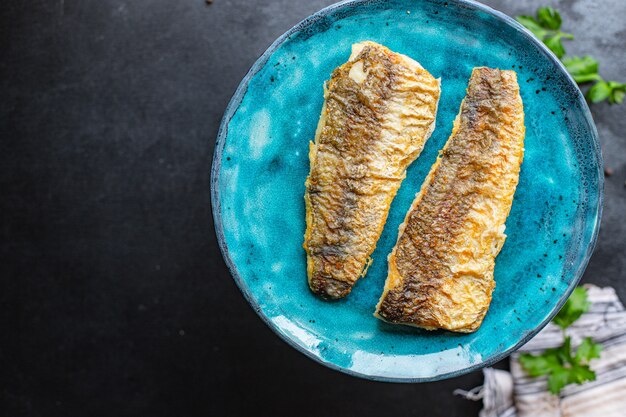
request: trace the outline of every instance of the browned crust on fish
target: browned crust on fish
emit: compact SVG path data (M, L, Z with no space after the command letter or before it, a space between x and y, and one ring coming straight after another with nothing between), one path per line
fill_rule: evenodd
M495 284L493 277L495 259L505 241L504 224L510 210L523 156L524 126L523 108L515 72L484 68L475 68L470 79L467 93L455 122L452 134L417 195L400 229L397 243L389 257L389 271L384 291L375 314L386 321L431 329L440 328L460 332L473 332L479 327L488 309Z
M325 100L315 141L310 147L311 170L306 182L305 198L307 227L304 244L307 255L307 273L311 290L322 297L334 299L346 296L358 278L363 275L383 229L391 202L406 174L406 168L419 154L433 129L440 90L439 82L416 62L373 42L354 45L351 60L335 70L325 89Z

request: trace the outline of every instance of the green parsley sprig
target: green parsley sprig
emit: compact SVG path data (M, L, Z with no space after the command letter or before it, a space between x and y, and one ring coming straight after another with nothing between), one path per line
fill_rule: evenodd
M535 16L517 16L516 20L528 29L562 60L563 64L578 84L594 83L587 92L586 96L593 104L606 100L611 104L619 104L623 102L626 94L626 84L614 81L606 81L599 74L599 64L597 60L589 56L566 56L565 48L562 42L563 39L572 40L574 35L561 31L562 19L560 13L552 7L543 7L538 9Z
M545 43L555 54L560 60L565 54L565 50L561 39L567 39L571 40L575 37L571 34L560 31L562 23L562 19L558 11L550 7L542 7L537 10L536 17L530 16L517 16L515 19L532 32L535 36Z
M585 338L573 353L571 346L571 337L565 335L565 330L590 308L590 304L587 300L587 292L585 288L578 286L552 322L563 330L564 342L561 347L549 349L538 355L534 355L527 353L520 355L519 360L522 367L532 377L548 375L548 386L551 393L556 395L568 384L581 384L587 381L593 381L596 377L595 372L589 367L589 363L592 359L600 357L602 346L596 343L590 338Z

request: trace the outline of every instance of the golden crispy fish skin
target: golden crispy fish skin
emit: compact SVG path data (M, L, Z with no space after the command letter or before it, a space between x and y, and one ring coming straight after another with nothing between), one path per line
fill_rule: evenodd
M309 286L313 292L325 298L336 299L347 295L355 283L365 272L384 226L392 200L406 175L406 169L418 156L434 128L441 83L413 60L371 41L353 45L352 54L348 62L335 69L325 88L325 101L321 114L314 143L310 144L310 173L305 183L306 227L303 246L307 255L307 271Z
M431 329L439 328L468 334L479 328L488 309L495 284L493 276L495 259L505 241L504 224L510 211L523 157L525 132L523 107L515 72L481 67L473 69L466 95L454 124L453 131L442 152L429 173L399 229L398 241L388 258L388 277L374 316L389 322Z

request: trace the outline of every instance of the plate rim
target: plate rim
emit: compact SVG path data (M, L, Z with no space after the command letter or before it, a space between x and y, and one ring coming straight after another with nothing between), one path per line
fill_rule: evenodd
M247 91L250 80L261 70L276 50L292 35L310 26L331 13L344 8L361 4L374 3L381 0L344 0L325 7L302 20L281 35L260 55L242 79L230 100L221 120L213 153L210 180L211 208L216 236L221 253L230 273L247 302L269 328L290 346L316 362L337 371L360 378L383 382L410 383L431 382L460 376L489 366L505 358L525 344L544 328L559 311L579 282L587 267L596 246L603 212L604 190L603 159L597 129L590 110L583 94L560 60L540 41L527 29L511 17L506 14L474 0L447 0L447 4L454 3L458 6L484 12L518 30L527 40L533 44L563 73L570 84L575 87L577 98L589 127L598 164L597 168L598 178L598 196L592 236L581 263L576 271L575 276L553 309L537 327L530 331L513 346L486 359L465 368L426 377L388 376L355 371L328 361L295 342L266 316L253 296L248 286L241 277L229 253L225 238L222 219L219 186L219 174L222 163L222 157L229 124ZM434 0L440 4L443 0Z

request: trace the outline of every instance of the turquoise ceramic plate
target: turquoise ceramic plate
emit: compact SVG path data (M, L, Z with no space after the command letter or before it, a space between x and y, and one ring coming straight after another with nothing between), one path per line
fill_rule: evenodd
M491 364L518 348L543 327L558 310L580 278L592 252L600 220L603 184L602 165L596 130L583 97L558 60L515 21L478 3L457 0L346 1L320 11L284 34L257 61L241 83L227 109L219 133L212 170L212 200L218 239L225 259L241 291L263 320L288 343L320 363L350 374L378 380L415 382L446 378ZM478 332L464 335L384 324L371 316L386 278L387 256L396 240L398 227L434 160L450 133L472 69L475 65L517 70L526 116L526 153L512 210L507 222L508 238L496 262L495 277L497 284L488 314ZM443 79L436 130L418 160L411 167L394 202L367 276L358 282L351 294L340 302L325 302L312 295L306 283L306 260L302 244L305 227L304 182L309 170L308 145L314 134L323 100L322 87L334 68L348 60L351 44L370 39L417 60L434 75Z

